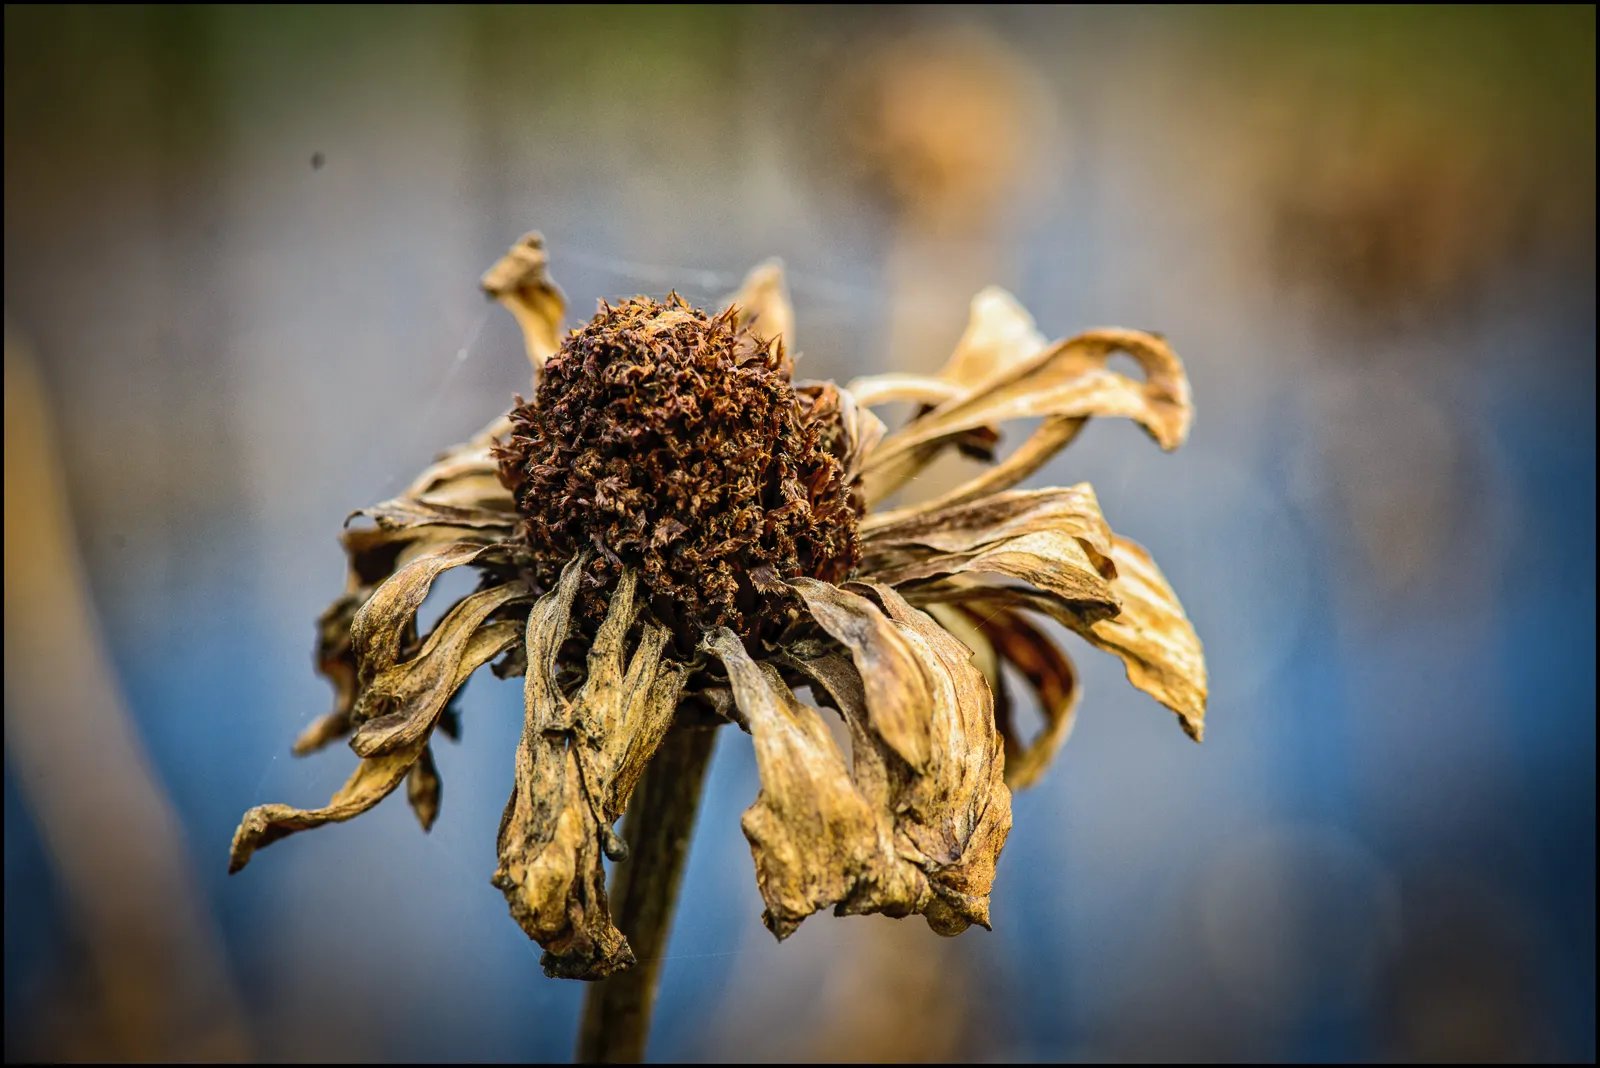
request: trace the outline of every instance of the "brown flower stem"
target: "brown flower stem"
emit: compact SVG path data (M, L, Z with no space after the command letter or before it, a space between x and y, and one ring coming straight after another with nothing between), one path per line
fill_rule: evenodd
M713 728L677 728L668 733L631 798L622 833L630 848L629 859L615 867L610 901L617 925L629 941L638 962L633 967L589 986L576 1056L579 1063L637 1063L643 1060L663 956L669 935L676 898L715 737Z

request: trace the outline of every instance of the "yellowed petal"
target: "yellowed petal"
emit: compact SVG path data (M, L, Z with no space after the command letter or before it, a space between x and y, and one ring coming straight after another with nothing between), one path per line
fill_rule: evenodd
M516 754L513 791L502 818L498 839L499 865L491 882L505 894L513 919L546 950L541 961L548 975L597 979L634 963L633 954L610 918L606 896L600 825L584 788L582 772L570 729L573 715L553 678L554 658L569 629L571 612L585 561L581 556L567 565L556 588L541 598L530 612L527 628L526 714L523 735Z
M1186 732L1197 741L1202 740L1208 688L1207 672L1201 644L1178 599L1146 549L1131 540L1116 537L1113 556L1119 569L1114 585L1123 603L1123 612L1117 617L1074 628L1092 643L1124 660L1130 682L1177 713Z
M1036 328L1033 318L1013 295L999 286L988 286L973 298L966 330L939 377L964 389L969 389L1001 372L1034 356L1047 346L1048 341Z
M924 769L931 757L926 712L932 698L929 682L915 653L877 607L860 596L815 579L799 578L788 581L822 629L847 648L865 683L867 705L874 731L915 769Z
M966 395L945 402L884 440L868 461L863 478L867 500L874 503L886 497L931 459L939 449L966 432L1020 418L1086 419L1097 416L1123 416L1139 422L1163 448L1175 448L1186 436L1192 412L1188 384L1180 361L1160 337L1136 331L1107 329L1091 332L1050 347L975 384ZM1126 352L1142 365L1147 379L1140 383L1105 368L1108 359L1117 352ZM1071 439L1062 426L1056 426L1051 435Z
M543 964L548 975L596 980L634 963L634 954L610 917L601 856L624 859L627 848L612 828L674 719L686 671L664 660L668 632L650 623L643 624L631 661L624 654L635 621L637 574L632 568L623 570L589 654L587 678L569 702L555 681L556 655L569 630L571 609L587 558L579 557L564 570L559 585L532 608L527 628L526 723L517 757L515 785L499 834L500 864L493 881L506 895L514 919L545 948Z
M1045 418L1029 437L1002 460L949 491L935 498L899 509L872 513L865 523L889 525L927 512L981 500L1009 489L1038 470L1059 451L1073 441L1088 420L1079 418L1054 416Z
M565 297L548 275L548 258L541 233L531 232L524 236L482 276L480 283L485 292L503 305L514 315L523 331L526 350L536 374L543 368L544 362L558 350L561 340L561 327L565 309Z
M706 645L725 665L737 702L750 726L763 786L741 823L751 845L759 889L767 906L762 920L782 940L805 918L821 908L836 906L840 912L889 910L902 915L913 909L919 890L915 876L894 857L877 814L855 789L843 758L817 713L799 702L770 664L757 667L734 632L721 627L707 635ZM884 895L890 884L895 884L898 894Z
M363 760L347 782L333 797L328 805L320 809L302 810L281 804L268 804L251 809L245 814L235 834L230 853L230 872L237 872L245 866L255 851L297 832L348 820L369 810L397 787L418 759L427 742L423 741L370 760Z
M988 905L997 861L1011 825L1010 793L1004 783L1003 743L995 728L992 694L969 649L925 613L913 607L893 589L881 584L856 584L872 591L907 640L916 645L934 683L930 713L933 756L926 775L909 777L895 802L898 850L927 874L934 895L923 911L931 927L940 934L957 934L971 922L989 927Z
M381 672L393 666L398 660L406 633L437 576L445 571L474 561L486 550L482 544L456 542L431 552L411 562L384 581L354 615L351 626L351 637L359 685L363 690Z
M991 574L1017 579L1049 592L1070 606L1081 619L1102 619L1117 612L1119 604L1114 588L1076 537L1063 530L1038 530L986 546L955 553L885 554L863 563L862 573L884 583L899 585L937 577L966 574Z
M472 594L461 601L440 620L415 658L380 671L360 695L351 719L359 725L349 744L359 756L370 757L408 746L430 733L450 698L480 666L506 650L517 639L517 623L482 626L489 615L511 603L531 598L531 589L521 580Z
M915 587L907 591L920 603L962 604L983 611L1026 608L1053 617L1099 647L1124 660L1130 682L1176 713L1185 732L1198 741L1203 735L1208 679L1201 645L1179 601L1146 551L1132 540L1115 537L1112 556L1118 573L1111 583L1123 610L1114 618L1087 621L1080 612L1057 596L1034 590L984 586L958 580Z
M906 401L937 405L966 395L968 388L945 379L910 373L894 372L855 378L846 387L861 405L868 407Z
M860 525L864 557L901 550L929 549L952 553L967 552L1034 532L1055 531L1076 537L1103 572L1108 569L1113 535L1103 517L1092 486L1085 482L1066 488L1009 491L988 496L976 501L942 508L921 506L898 515L868 515Z
M1024 742L1007 717L996 717L1006 742L1005 778L1008 786L1015 790L1035 784L1066 740L1075 723L1080 691L1071 661L1048 636L1030 624L1018 613L1001 611L968 614L996 654L997 659L1016 668L1036 694L1045 726L1031 742Z

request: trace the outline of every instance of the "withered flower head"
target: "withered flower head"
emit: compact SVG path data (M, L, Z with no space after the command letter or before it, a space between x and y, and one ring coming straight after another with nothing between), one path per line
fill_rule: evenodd
M535 558L534 579L541 588L553 588L562 569L581 549L592 551L579 608L591 632L604 616L604 592L628 566L640 570L641 592L656 619L674 632L681 650L689 653L707 629L726 625L746 637L765 623L781 625L792 613L783 579L805 576L838 581L858 563L857 509L846 489L841 462L828 452L829 415L801 405L795 394L781 340L765 341L736 321L732 308L712 318L672 296L665 305L640 297L602 311L572 334L546 364L533 401L513 408L510 442L498 452L502 477L525 520L520 529Z
M1010 295L992 287L974 299L969 327L941 375L876 375L841 386L792 380L793 316L776 266L761 267L718 314L640 298L609 306L562 338L562 295L548 279L542 240L530 234L484 277L484 286L518 317L539 380L533 397L436 461L401 496L360 512L375 525L347 530L348 587L321 618L317 666L336 685L336 706L295 743L302 755L346 735L361 764L323 809L262 805L246 814L232 845L233 871L260 848L297 831L357 816L404 783L425 830L437 816L441 787L429 747L435 729L457 736L452 698L474 670L495 659L498 675L523 675L526 717L493 880L552 975L596 979L636 963L611 916L602 857L624 861L629 850L613 827L664 742L731 721L751 736L763 785L743 819L769 928L782 939L812 912L920 914L942 935L989 923L989 889L1011 820L1010 789L1036 780L1069 732L1079 694L1072 665L1037 620L1053 620L1124 660L1130 681L1172 709L1196 740L1203 724L1207 680L1199 643L1172 591L1143 548L1110 532L1090 487L1014 489L1099 415L1132 418L1167 450L1185 439L1191 412L1184 369L1163 339L1135 331L1101 330L1049 344ZM1041 418L1038 428L1004 459L938 499L887 511L872 510L941 453L1010 419ZM415 615L438 574L463 565L480 571L480 584L422 636ZM1036 692L1047 726L1030 740L1013 729L1003 668L1009 664ZM844 718L853 758L841 754L817 709L798 700L799 687ZM920 414L891 434L870 408L908 400ZM1106 367L1113 354L1127 352L1145 371L1141 382Z

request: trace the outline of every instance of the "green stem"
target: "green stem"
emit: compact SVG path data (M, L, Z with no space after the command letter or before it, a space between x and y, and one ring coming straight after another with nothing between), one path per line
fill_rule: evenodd
M716 737L714 728L675 728L668 733L634 792L624 820L623 836L629 845L629 859L616 865L609 899L615 921L628 940L638 962L632 968L589 985L576 1058L581 1063L638 1063L644 1058L657 986L691 834L697 816L705 773Z

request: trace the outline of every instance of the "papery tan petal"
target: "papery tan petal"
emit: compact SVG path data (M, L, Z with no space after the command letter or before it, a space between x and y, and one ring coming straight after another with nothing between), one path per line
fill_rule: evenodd
M437 818L442 796L442 783L433 757L431 744L424 748L418 760L411 768L406 779L407 799L423 830L430 831Z
M942 576L990 574L1020 580L1056 596L1083 619L1104 619L1120 610L1116 591L1077 538L1061 530L1040 530L963 552L914 554L884 554L863 562L862 573L886 584L899 585Z
M904 916L926 895L926 885L894 855L887 829L887 808L875 810L856 790L842 756L816 711L798 702L773 666L755 664L734 632L722 627L707 634L705 646L724 663L738 704L749 723L762 783L756 802L743 815L742 826L751 846L760 893L766 906L762 921L780 940L791 934L805 917L832 905L841 913L879 911Z
M1043 420L1033 433L1003 459L942 495L914 505L874 514L873 518L885 523L896 522L924 511L950 507L982 499L1009 489L1041 468L1058 452L1073 441L1088 420L1079 418L1051 416Z
M860 526L864 557L925 548L951 553L968 552L1030 533L1053 531L1068 534L1077 539L1108 578L1116 574L1110 563L1112 533L1102 514L1092 486L1086 482L1069 487L1010 491L991 495L973 502L940 508L922 506L897 515L879 514L866 516Z
M665 628L643 622L632 661L625 661L625 640L635 621L637 572L627 567L617 581L608 610L588 657L588 678L574 702L574 728L586 788L604 830L623 814L633 790L673 721L686 672L681 666L662 660L670 635Z
M892 372L854 378L845 387L863 407L873 407L885 404L908 401L937 405L966 395L968 388L941 378L904 372Z
M306 728L293 744L292 751L296 756L303 756L320 749L349 733L352 728L351 717L358 691L356 665L350 630L354 616L376 587L358 586L354 591L343 594L318 619L318 640L315 656L317 671L328 678L335 688L334 708Z
M486 551L484 545L465 542L453 542L407 564L380 585L354 615L351 626L351 637L360 688L364 689L381 672L393 667L400 657L407 632L414 622L417 610L426 598L433 582L444 571L473 562Z
M568 634L572 606L582 574L584 557L568 563L556 588L540 599L530 612L527 627L528 668L525 678L526 723L516 756L513 789L498 831L499 864L491 882L505 894L513 919L546 950L542 962L548 975L596 979L633 964L633 954L610 918L605 891L600 827L583 786L583 777L570 732L572 714L553 678L556 652Z
M1015 667L1035 692L1045 725L1033 740L1025 743L1009 722L1000 722L1006 744L1005 780L1012 789L1026 788L1037 781L1071 733L1081 692L1070 660L1046 634L1029 623L1017 612L967 613L993 649L998 659Z
M1198 741L1203 735L1208 679L1201 645L1179 601L1146 550L1130 540L1117 536L1113 543L1113 557L1118 574L1111 584L1123 606L1119 616L1091 622L1060 598L1039 591L978 585L958 580L909 588L907 592L918 603L960 604L980 611L1028 608L1054 618L1099 647L1124 660L1130 682L1176 713L1185 732Z
M1003 744L995 729L992 694L985 678L972 661L972 652L927 614L915 608L890 587L875 583L854 585L871 590L888 615L916 647L934 683L931 711L933 758L926 775L908 777L895 802L897 841L901 855L910 857L928 876L935 897L923 910L931 927L940 934L956 934L973 922L988 928L988 906L997 860L1011 826L1010 793L1004 783Z
M751 326L754 334L769 341L781 340L786 354L791 357L797 351L795 337L795 316L781 262L774 259L757 266L749 272L738 291L723 302L724 307L736 307L735 326ZM792 371L792 362L787 366Z
M544 968L552 976L597 979L634 963L634 955L610 917L601 856L625 857L624 845L611 828L673 720L686 671L663 659L668 632L645 622L631 660L625 659L625 644L636 618L636 572L625 568L611 597L606 616L590 649L586 682L569 701L554 680L557 653L569 629L571 610L586 558L581 556L565 569L557 588L534 605L528 621L525 690L527 721L517 756L515 786L499 832L500 865L493 882L505 893L514 919L545 948Z
M467 596L448 612L435 627L416 657L379 672L359 697L351 719L359 725L349 744L359 756L368 757L406 747L431 731L452 696L478 668L509 648L517 639L520 625L510 621L483 627L485 619L510 603L531 598L531 589L521 580Z
M406 776L419 757L426 743L419 742L406 749L361 762L346 784L333 797L327 807L304 811L281 803L255 807L246 813L235 833L230 854L230 873L242 870L255 851L297 832L347 820L367 811L394 790Z
M548 276L548 258L541 233L531 232L524 236L481 277L480 284L485 292L503 305L514 315L523 331L526 350L536 374L542 369L545 361L559 349L565 305L564 295Z
M1198 742L1203 736L1208 687L1207 673L1201 644L1179 600L1146 549L1129 539L1116 537L1113 554L1119 568L1115 585L1124 605L1120 616L1075 628L1092 643L1124 660L1130 682L1176 712L1185 731Z
M407 729L384 732L383 739L391 744L367 747L371 754L324 809L302 810L280 804L261 805L247 813L235 835L231 871L242 869L254 851L299 831L353 818L377 804L409 774L408 796L425 830L429 829L438 807L438 778L428 754L428 767L417 772L418 761L427 753L428 740L448 699L476 670L517 640L519 624L502 621L471 631L458 654L452 655L441 640L431 658L440 670L450 672L449 681L426 692L423 697L404 697L415 702L410 718L396 717ZM508 590L502 604L525 594L518 583ZM434 634L446 629L443 620ZM464 620L455 625L465 629Z
M1051 420L1120 416L1135 419L1163 448L1174 449L1186 436L1192 412L1188 383L1179 359L1160 337L1137 331L1108 329L1091 332L1055 345L974 385L966 395L946 402L885 439L869 459L863 478L868 502L878 502L899 487L945 445L970 430L1020 418L1041 417ZM1117 352L1126 352L1142 365L1147 379L1140 383L1105 368L1108 359ZM1054 423L1050 435L1071 440L1064 424Z
M968 324L951 357L939 375L941 379L967 389L992 378L1003 370L1018 365L1041 352L1049 342L1037 329L1033 318L1013 295L999 286L988 286L977 294L971 302Z
M874 731L915 769L925 768L931 755L927 711L932 699L931 684L915 651L877 607L858 595L812 578L795 578L788 583L800 595L810 613L823 630L846 647L865 681L867 705Z
M995 285L978 292L971 302L968 324L950 359L936 376L896 373L866 376L852 380L847 387L863 405L872 406L903 400L936 405L967 395L975 385L1038 354L1049 343L1037 330L1031 316L1011 294Z

